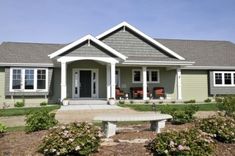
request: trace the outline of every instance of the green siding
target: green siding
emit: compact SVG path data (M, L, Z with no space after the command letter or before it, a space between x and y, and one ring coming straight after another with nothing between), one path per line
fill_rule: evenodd
M164 87L168 99L176 99L177 94L176 93L176 70L168 70L167 72L166 68L147 68L150 69L159 69L160 73L160 83L148 83L148 90L152 92L154 87ZM132 83L132 70L135 69L143 69L140 67L117 67L117 69L120 69L120 75L121 87L124 92L129 93L130 93L130 87L142 87L142 83Z
M5 93L4 88L5 90L5 73L4 68L0 68L0 104L1 106L4 101L4 97Z
M207 71L194 71L182 70L182 94L183 100L187 100L194 99L198 101L202 101L208 98L208 75Z
M60 97L61 93L61 68L54 68L53 71L51 86L50 90L49 101L50 103L54 103L59 102Z

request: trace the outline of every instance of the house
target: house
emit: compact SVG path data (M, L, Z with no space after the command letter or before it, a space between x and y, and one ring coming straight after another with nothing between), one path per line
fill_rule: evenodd
M152 93L155 87L164 87L165 99L170 100L187 100L194 99L198 101L202 101L209 97L212 97L219 94L235 94L235 44L228 41L212 41L190 40L166 39L155 39L150 37L133 26L125 22L123 22L95 37L88 35L80 39L68 44L17 43L13 42L3 42L0 46L0 104L7 103L12 104L24 97L26 104L35 105L43 101L56 102L66 99L107 99L116 97L116 85L130 98L134 98L131 95L131 88L141 88L142 94L139 98L147 100Z

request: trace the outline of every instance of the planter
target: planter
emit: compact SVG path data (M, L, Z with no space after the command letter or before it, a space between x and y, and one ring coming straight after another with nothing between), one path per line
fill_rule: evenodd
M116 103L115 99L114 98L110 98L108 103L110 104L108 105L115 105Z
M69 101L67 100L63 100L63 102L62 102L64 106L65 106L69 105Z

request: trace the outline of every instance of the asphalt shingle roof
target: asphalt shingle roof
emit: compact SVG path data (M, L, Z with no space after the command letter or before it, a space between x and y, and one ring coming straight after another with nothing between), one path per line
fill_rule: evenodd
M235 66L235 46L232 42L226 41L220 41L190 40L168 39L156 39L156 40L175 52L185 58L186 58L186 61L191 61L195 62L194 66ZM33 43L27 43L7 42L3 42L0 46L0 63L54 63L48 56L50 54L61 48L67 44L55 44ZM128 60L138 60L161 61L179 61L178 59L170 58L148 57L128 56Z

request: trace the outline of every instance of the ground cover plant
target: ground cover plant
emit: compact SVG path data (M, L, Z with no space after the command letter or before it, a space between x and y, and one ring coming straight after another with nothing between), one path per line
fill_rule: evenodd
M6 131L7 129L5 125L1 123L0 124L0 137L2 137Z
M157 134L156 138L151 141L148 145L147 148L155 155L160 155L171 156L182 155L207 156L211 155L213 153L215 146L214 147L214 142L208 134L201 131L197 129L189 129L191 130L173 131L165 132L158 134Z
M84 122L82 123L73 123L66 125L62 125L54 128L50 130L50 131L43 140L42 143L39 148L39 151L45 155L88 155L92 153L97 151L99 146L100 146L100 139L101 135L100 128L89 123Z

